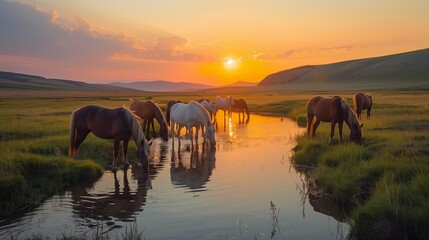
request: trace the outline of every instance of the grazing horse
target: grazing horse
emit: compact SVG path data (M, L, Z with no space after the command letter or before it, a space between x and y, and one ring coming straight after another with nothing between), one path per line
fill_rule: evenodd
M205 130L205 138L208 138L213 147L216 143L214 133L214 128L209 115L207 111L202 105L194 101L192 101L186 104L184 103L177 103L172 106L170 110L171 131L172 141L174 147L175 128L176 122L178 125L178 132L179 150L181 145L180 136L180 132L182 127L187 127L191 136L191 144L193 148L193 132L192 128L196 126L196 142L198 137L198 131L200 126L204 124Z
M78 153L78 149L81 144L89 133L91 132L97 137L105 139L114 139L114 156L112 166L113 170L116 170L116 163L120 141L123 141L123 156L124 166L128 166L129 164L126 157L128 144L129 140L132 136L136 144L137 150L137 157L141 160L144 167L148 167L149 160L148 156L150 143L147 142L139 123L132 113L124 108L109 109L98 106L91 105L80 108L74 111L71 116L70 129L69 155L76 158Z
M361 120L361 111L365 109L367 109L367 119L370 119L370 115L373 101L372 100L372 96L366 93L356 93L353 97L354 107L354 111L357 115L359 120L360 118Z
M246 122L250 121L249 120L250 115L247 104L245 100L241 98L237 99L234 99L234 105L232 105L232 111L235 111L239 113L239 123L244 123L245 114L247 114L247 120ZM242 118L241 120L240 114L242 114Z
M152 130L155 137L154 122L154 117L160 125L159 133L163 141L168 141L168 129L167 122L160 108L157 104L150 100L135 100L131 98L129 100L131 104L130 106L130 110L139 117L143 119L143 130L146 130L147 137L149 140L150 126L152 124Z
M342 140L342 130L343 122L345 121L351 131L350 135L350 139L355 142L361 144L362 129L363 125L359 125L358 119L349 105L345 100L337 96L330 98L326 98L319 96L310 99L307 104L307 120L308 118L307 129L308 135L314 137L317 128L321 121L326 122L331 122L331 133L329 142L331 145L335 129L335 126L338 122L339 133L339 137L341 143Z
M224 126L226 126L226 119L225 121L226 114L225 112L228 111L228 117L232 116L231 115L231 108L233 104L234 106L234 100L232 96L227 96L226 98L222 98L219 96L217 96L214 105L214 112L213 114L215 119L216 127L217 127L216 115L218 110L222 110L224 111Z

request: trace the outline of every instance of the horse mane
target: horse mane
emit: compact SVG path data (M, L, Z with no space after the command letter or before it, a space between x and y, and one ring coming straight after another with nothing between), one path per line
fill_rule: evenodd
M150 102L156 107L160 114L163 122L161 124L165 126L167 126L167 121L163 113L162 112L161 108L154 102L150 100L148 101Z
M145 144L147 144L144 134L139 123L135 117L140 118L137 116L132 112L125 108L122 108L125 110L126 114L125 114L127 119L128 125L131 132L134 140L136 144L137 148L139 148L141 142L144 141Z
M352 126L355 124L359 126L359 123L355 114L355 113L351 107L347 102L346 99L342 98L340 104L341 102L341 108L346 115L346 122L349 126L351 128L350 126Z

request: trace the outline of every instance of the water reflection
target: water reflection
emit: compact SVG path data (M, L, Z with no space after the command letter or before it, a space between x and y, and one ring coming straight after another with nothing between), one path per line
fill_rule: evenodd
M78 187L71 189L71 196L73 207L73 212L80 217L85 219L89 218L94 220L105 221L111 221L114 219L118 219L122 221L134 221L136 213L137 213L143 210L142 208L145 204L148 191L150 188L150 180L148 175L141 166L133 166L131 170L133 178L137 180L137 183L134 189L131 189L128 178L129 169L121 170L113 172L107 172L105 177L112 178L108 175L113 175L114 182L109 184L114 184L114 191L103 192L102 188L109 186L102 186L109 183L103 181L103 185L96 186L92 189Z
M199 191L205 188L205 184L210 181L210 177L215 166L215 152L216 152L215 148L206 147L206 145L202 143L201 152L198 147L191 151L191 156L187 159L183 158L183 154L179 152L176 156L173 152L171 159L170 171L171 183L174 185L191 189L192 192Z

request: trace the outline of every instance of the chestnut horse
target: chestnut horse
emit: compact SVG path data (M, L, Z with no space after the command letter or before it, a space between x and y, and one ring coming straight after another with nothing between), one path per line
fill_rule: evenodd
M350 106L345 100L337 96L331 98L327 98L319 96L317 96L310 99L307 104L307 117L308 121L307 126L307 131L308 135L314 137L317 128L321 121L326 122L331 122L331 133L329 142L331 145L335 129L335 126L338 122L339 136L340 142L342 142L342 130L343 122L346 122L351 131L350 135L350 139L355 142L361 144L362 130L363 124L360 126L357 118Z
M163 141L168 141L168 129L167 122L160 108L157 104L150 100L135 100L131 98L129 100L131 104L129 109L136 115L143 119L143 130L146 130L146 137L149 138L150 129L150 125L152 125L152 131L155 136L154 123L154 117L160 125L159 133Z
M249 120L250 115L247 104L245 100L241 98L237 99L234 99L234 105L232 105L232 111L235 111L239 113L239 123L244 123L245 114L247 114L247 120L246 122L250 121ZM240 115L242 114L242 120L240 116Z
M370 119L370 115L373 101L372 100L372 96L366 93L356 93L353 97L354 107L354 111L357 115L359 120L360 118L361 120L361 111L365 109L367 109L367 119Z
M142 130L139 123L132 113L124 108L109 109L98 106L91 105L80 108L74 111L71 116L70 129L69 156L77 157L79 147L89 133L91 132L97 137L105 139L114 139L114 156L112 166L113 170L116 170L116 163L120 141L123 141L123 159L125 167L129 165L126 157L128 144L129 140L132 136L136 144L137 150L137 157L141 160L144 167L148 167L149 160L148 156L150 143L146 141Z

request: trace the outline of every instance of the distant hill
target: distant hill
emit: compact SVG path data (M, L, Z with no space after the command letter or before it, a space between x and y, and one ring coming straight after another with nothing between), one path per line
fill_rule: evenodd
M0 71L0 90L9 90L20 91L24 90L33 91L48 91L52 90L59 91L80 90L89 91L87 90L120 91L128 91L130 90L120 87L103 84L91 84L79 81L75 81L58 79L50 79L39 76L30 75L18 73Z
M221 87L250 87L258 85L258 82L250 82L242 81L238 81L231 84L228 84Z
M214 86L187 82L173 82L158 80L156 81L139 81L127 83L119 82L110 83L110 85L128 88L130 89L134 89L147 91L166 92L189 91L199 90L211 88Z
M257 86L292 86L297 85L313 87L317 86L321 87L325 86L332 87L339 85L344 87L351 86L355 86L361 88L391 88L416 87L429 85L429 49L425 49L415 51L385 56L346 61L323 65L312 65L299 67L271 74L264 78Z

